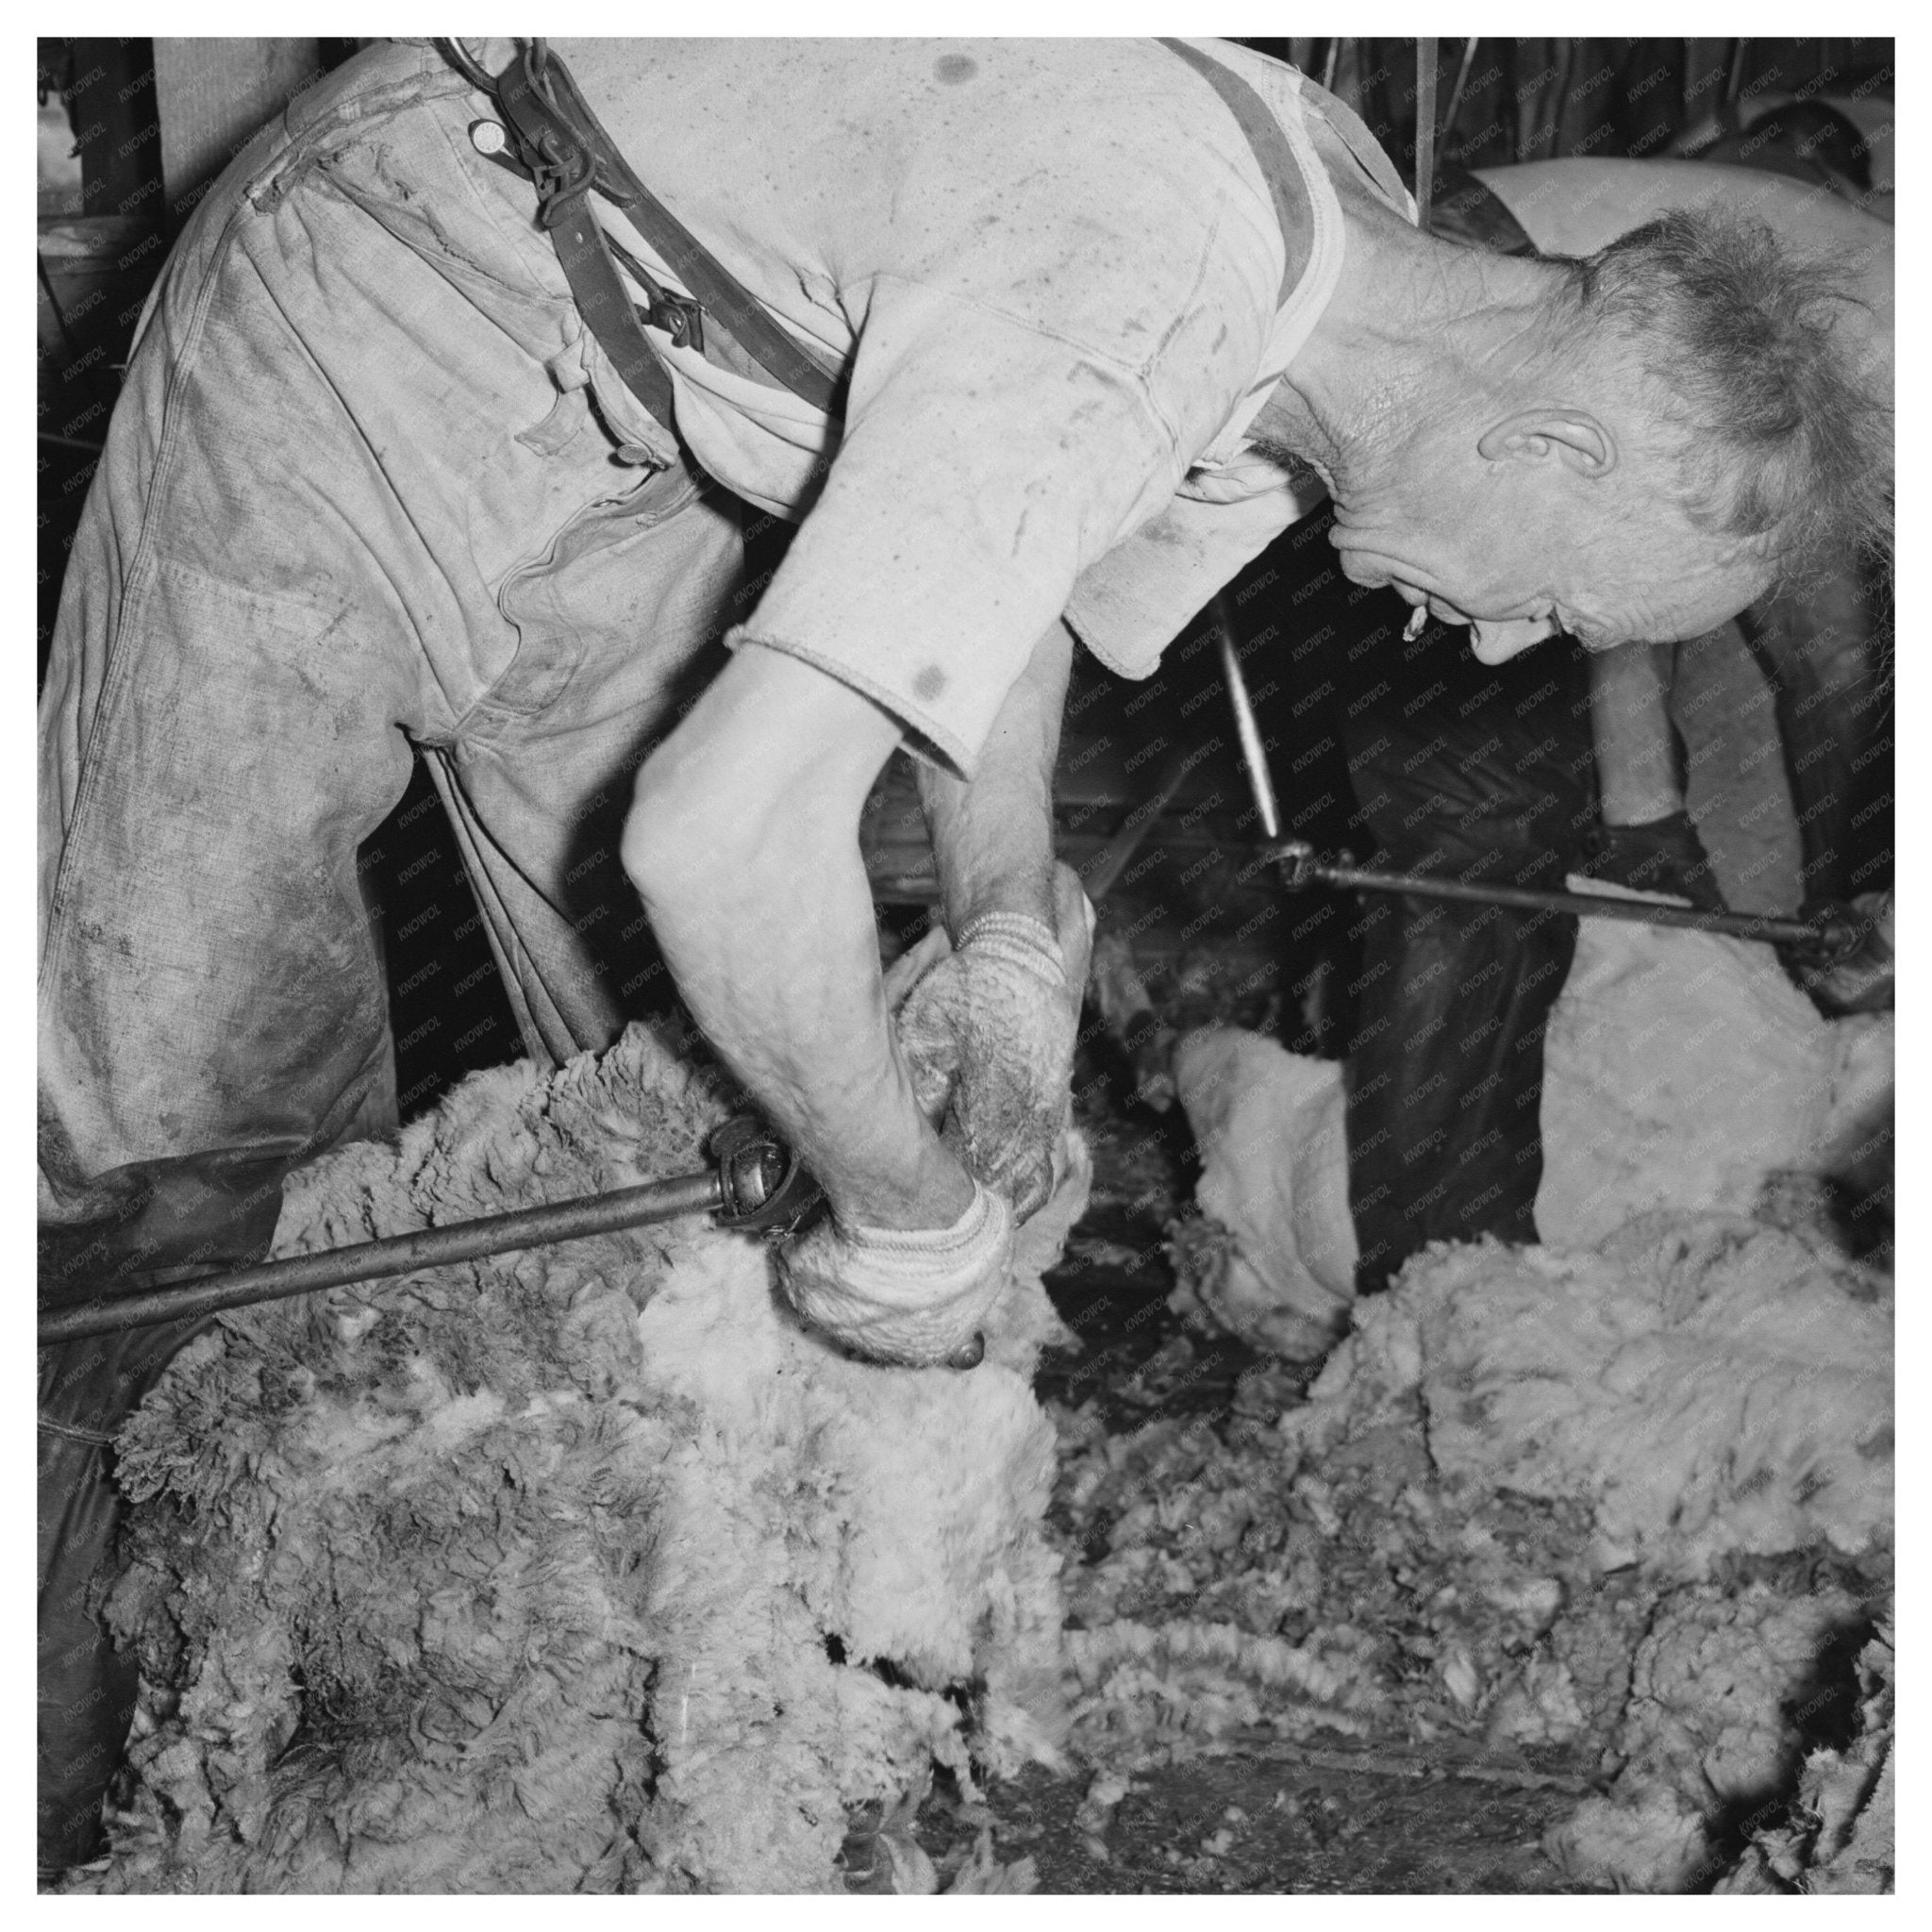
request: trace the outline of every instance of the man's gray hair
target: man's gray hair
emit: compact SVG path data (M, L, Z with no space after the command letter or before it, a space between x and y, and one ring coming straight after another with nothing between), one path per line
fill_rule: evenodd
M1891 405L1860 376L1846 341L1833 325L1857 300L1832 264L1790 258L1768 226L1728 215L1675 209L1571 262L1557 307L1562 321L1608 332L1648 376L1679 442L1678 458L1687 485L1679 499L1694 525L1748 541L1788 577L1863 553L1889 558L1891 551L1893 455Z

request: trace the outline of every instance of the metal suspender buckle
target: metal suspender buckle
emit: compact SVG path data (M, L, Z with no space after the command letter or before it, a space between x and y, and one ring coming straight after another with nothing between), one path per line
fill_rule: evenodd
M593 146L582 117L573 113L575 90L560 63L552 68L539 41L513 58L496 78L497 99L524 161L535 179L539 201L538 222L545 230L554 229L573 213L571 205L595 189L622 207L634 199Z
M552 231L575 213L574 205L593 190L620 208L634 206L639 197L622 177L625 171L620 158L605 150L595 121L562 62L549 60L543 41L538 40L508 66L496 82L497 96L525 161L534 178L539 200L538 223ZM664 288L625 251L618 251L651 299L637 309L645 324L666 330L675 345L703 352L703 308L697 300Z
M674 346L686 347L702 354L704 346L703 308L695 300L663 288L653 279L643 277L651 297L648 305L635 305L644 323L668 331Z
M778 384L830 417L841 412L843 372L824 365L771 318L757 296L721 263L632 171L565 66L539 38L491 77L454 40L440 42L451 62L483 93L493 94L525 169L538 181L540 225L552 233L580 308L628 383L663 422L658 401L669 408L668 377L656 377L646 364L657 353L633 325L626 297L624 315L615 314L620 291L612 255L652 297L643 318L671 335L675 344L703 351L705 314ZM628 213L628 218L691 294L682 296L661 287L617 240L605 236L587 203L592 190ZM511 165L505 156L488 155L500 165Z

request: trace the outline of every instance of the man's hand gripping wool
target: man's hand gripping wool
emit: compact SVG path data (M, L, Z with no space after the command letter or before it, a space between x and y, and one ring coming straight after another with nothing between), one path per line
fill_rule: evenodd
M1070 1120L1072 1065L1093 923L1092 910L1069 867L1056 868L1058 935L1037 919L999 912L973 921L951 951L938 929L888 974L887 992L920 1104L975 1178L1007 1198L1020 1222L1036 1212L1053 1191L1058 1153Z
M1041 921L1007 912L981 917L967 927L957 949L940 925L889 969L884 989L918 1102L968 1170L975 1189L967 1212L950 1228L914 1231L875 1229L826 1221L781 1252L780 1273L788 1297L802 1315L859 1355L881 1362L924 1366L970 1347L999 1295L1010 1262L1013 1228L1046 1203L1059 1178L1065 1133L1070 1121L1072 1063L1093 915L1074 874L1062 865L1056 879L1058 939Z
M787 1296L802 1317L858 1355L881 1363L908 1366L937 1365L972 1344L1004 1289L1012 1256L1013 1216L999 1195L975 1180L972 1202L960 1219L949 1228L924 1230L876 1229L825 1220L780 1253L780 1275Z

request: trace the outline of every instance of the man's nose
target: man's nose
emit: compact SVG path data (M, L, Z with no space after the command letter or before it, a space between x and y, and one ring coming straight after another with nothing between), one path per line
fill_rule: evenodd
M1557 625L1551 618L1500 622L1472 621L1471 640L1473 654L1484 665L1500 665L1556 633Z

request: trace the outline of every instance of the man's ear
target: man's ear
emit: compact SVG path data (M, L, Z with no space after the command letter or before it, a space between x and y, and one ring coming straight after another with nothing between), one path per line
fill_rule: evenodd
M1606 475L1617 466L1616 443L1599 419L1585 411L1553 406L1516 411L1490 425L1478 441L1478 454L1490 461L1515 458L1540 461L1554 456L1577 475L1591 478Z

